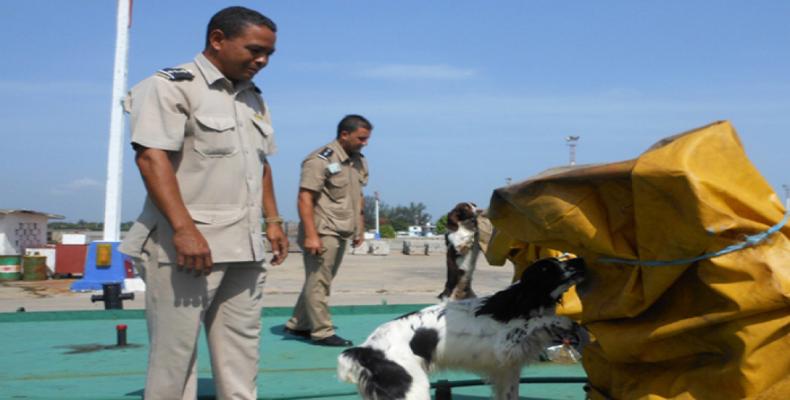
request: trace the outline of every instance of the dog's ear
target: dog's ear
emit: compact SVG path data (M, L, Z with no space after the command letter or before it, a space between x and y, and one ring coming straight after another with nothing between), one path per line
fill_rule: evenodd
M555 258L543 258L532 263L523 271L521 276L520 281L523 281L531 276L535 277L541 275L545 272L551 269L559 267L559 261Z
M481 307L476 311L476 315L489 314L495 319L501 322L506 322L514 318L528 316L532 312L544 307L552 307L556 302L550 295L552 291L556 289L556 282L546 277L561 271L558 260L550 258L537 261L526 268L518 282L506 289L498 292L486 299Z
M549 305L555 301L551 298L550 293L555 290L557 286L562 280L562 269L560 261L555 258L546 258L536 261L525 269L517 285L532 298L534 302L540 305Z
M461 219L462 208L466 205L463 203L458 203L447 215L447 222L446 227L448 231L454 232L458 230Z

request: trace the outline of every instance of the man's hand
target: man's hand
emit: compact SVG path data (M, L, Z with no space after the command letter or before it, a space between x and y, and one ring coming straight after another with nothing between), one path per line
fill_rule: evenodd
M360 246L364 243L364 235L360 235L356 237L355 237L352 242L352 247L356 248Z
M304 249L303 250L310 254L317 255L324 253L323 246L319 236L309 236L306 237L303 245Z
M193 271L197 277L203 274L207 275L210 274L213 264L211 253L208 243L198 229L193 226L175 231L173 237L173 242L177 255L177 265L189 272Z
M281 264L288 255L289 242L286 236L283 232L280 224L273 223L271 224L267 224L266 231L266 236L270 243L274 257L272 258L271 263L274 266Z

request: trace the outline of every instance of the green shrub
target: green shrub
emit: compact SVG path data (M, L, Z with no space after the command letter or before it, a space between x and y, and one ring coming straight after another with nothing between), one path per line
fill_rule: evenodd
M382 238L395 238L396 236L396 232L392 225L388 224L387 224L380 226L380 233Z

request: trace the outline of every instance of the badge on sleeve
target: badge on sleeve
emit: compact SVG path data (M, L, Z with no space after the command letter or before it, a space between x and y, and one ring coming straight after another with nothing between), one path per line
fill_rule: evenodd
M156 73L172 81L177 81L190 80L190 81L194 78L194 74L188 69L184 68L162 68Z
M339 163L335 162L336 163L332 163L327 166L327 171L328 169L329 173L334 175L335 174L340 172L341 171L341 167Z
M328 159L334 152L331 148L327 147L326 146L319 154L318 152L318 157L325 160L329 160Z

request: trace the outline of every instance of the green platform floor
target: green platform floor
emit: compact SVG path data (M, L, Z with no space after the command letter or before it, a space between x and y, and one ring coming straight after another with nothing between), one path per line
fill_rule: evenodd
M40 312L32 313L0 313L0 399L133 399L142 397L148 347L144 316L141 310L115 311ZM290 314L290 308L266 308L263 313L264 324L258 385L259 398L272 400L323 399L333 400L358 399L354 386L338 381L336 377L336 357L342 349L316 346L283 334L283 324ZM333 308L333 319L340 335L361 343L376 326L405 313L419 309L422 305L384 305L380 306L349 306ZM520 389L521 399L584 399L583 384L523 384ZM585 377L581 364L564 365L544 363L524 368L523 377ZM199 398L213 398L213 386L205 338L201 338L199 352ZM453 400L490 399L488 386L453 388ZM128 342L131 346L124 348L111 348L116 342L115 324L128 324ZM452 372L432 375L433 382L440 379L459 380L478 379L473 375Z

